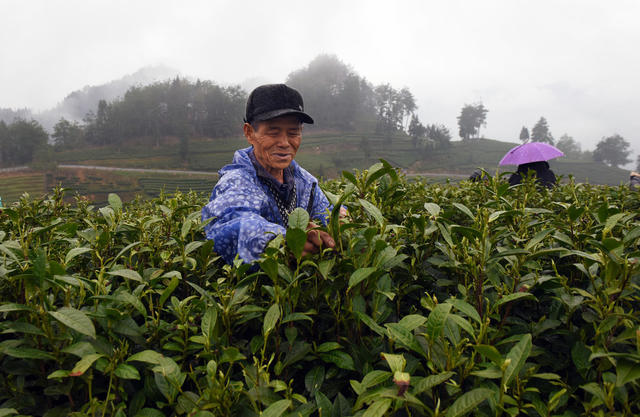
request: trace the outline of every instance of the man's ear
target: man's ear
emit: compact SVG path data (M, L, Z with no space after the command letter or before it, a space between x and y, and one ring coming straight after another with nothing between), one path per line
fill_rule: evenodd
M253 140L254 130L250 123L244 123L243 127L243 131L245 136L250 144L253 144Z

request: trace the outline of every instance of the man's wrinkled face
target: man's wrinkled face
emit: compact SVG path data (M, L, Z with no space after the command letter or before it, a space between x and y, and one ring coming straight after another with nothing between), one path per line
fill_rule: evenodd
M253 147L256 158L261 165L276 178L280 180L282 174L282 170L288 167L294 159L301 142L302 125L297 116L288 115L260 122L256 130L249 124L244 124L244 132L248 141Z

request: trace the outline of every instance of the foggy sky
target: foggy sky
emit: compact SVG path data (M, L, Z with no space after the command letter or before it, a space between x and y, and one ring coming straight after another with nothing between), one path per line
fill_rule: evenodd
M556 140L567 132L582 144L583 150L592 149L602 137L618 133L630 142L634 151L640 151L640 80L640 24L640 2L633 0L556 0L328 1L176 1L0 0L0 107L47 109L59 103L70 91L116 79L149 65L166 65L178 69L183 75L204 78L224 84L244 83L248 78L281 83L290 72L307 65L318 53L332 53L374 84L389 82L395 88L407 87L414 93L422 123L443 123L457 136L457 118L464 103L482 102L489 111L484 137L516 142L522 125L530 128L544 115Z

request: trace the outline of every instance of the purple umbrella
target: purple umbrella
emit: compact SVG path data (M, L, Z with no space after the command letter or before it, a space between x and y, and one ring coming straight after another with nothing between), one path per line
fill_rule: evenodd
M499 163L499 165L518 165L540 161L545 161L565 155L558 149L550 144L540 142L530 142L515 147L508 151Z

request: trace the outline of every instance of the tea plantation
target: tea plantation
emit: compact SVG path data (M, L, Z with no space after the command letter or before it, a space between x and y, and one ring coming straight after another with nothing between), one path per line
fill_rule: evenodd
M275 237L258 265L224 265L205 238L199 212L207 197L194 193L124 203L111 193L108 206L98 209L83 198L67 205L60 189L43 199L22 199L0 213L0 415L63 416L405 416L631 416L640 414L640 206L638 192L625 188L568 183L553 190L539 189L532 182L511 188L501 177L481 183L429 184L408 181L384 162L322 185L334 206L327 229L336 239L336 249L301 258L308 216L301 208L292 213L286 237ZM341 204L349 209L348 218L338 218Z

